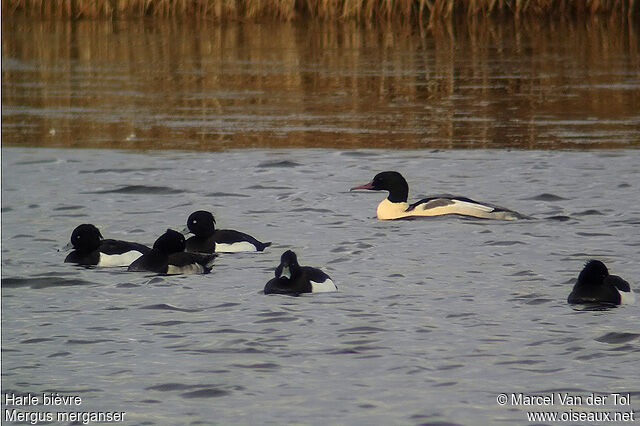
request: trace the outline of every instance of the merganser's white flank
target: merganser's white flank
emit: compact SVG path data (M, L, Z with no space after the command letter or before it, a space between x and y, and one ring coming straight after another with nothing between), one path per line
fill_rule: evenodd
M401 174L395 171L386 171L377 174L371 182L367 184L351 188L351 190L365 189L370 190L386 190L390 194L377 206L377 218L383 220L389 220L413 217L423 217L453 214L487 219L514 220L524 218L520 213L491 204L478 202L468 198L448 195L428 197L410 205L407 203L409 188L407 182Z

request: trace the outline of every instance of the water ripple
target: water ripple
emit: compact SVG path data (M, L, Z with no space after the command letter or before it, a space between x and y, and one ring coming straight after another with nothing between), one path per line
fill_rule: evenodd
M115 189L98 191L94 191L86 192L88 194L136 194L159 195L166 195L187 193L188 191L181 189L179 190L168 187L162 186L138 185L127 185Z
M606 334L595 339L596 341L604 343L615 344L625 343L637 339L640 335L640 334L633 333L619 332L611 332Z
M28 278L21 278L11 277L2 279L2 287L5 288L29 287L33 289L43 289L51 287L81 286L92 285L96 285L96 283L78 279L63 278L55 276L50 277Z

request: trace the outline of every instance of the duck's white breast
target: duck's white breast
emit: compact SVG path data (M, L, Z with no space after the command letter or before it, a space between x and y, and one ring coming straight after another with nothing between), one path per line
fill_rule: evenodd
M383 220L387 220L396 219L409 216L406 211L408 207L408 203L404 202L394 203L385 198L384 200L380 202L377 208L377 218Z

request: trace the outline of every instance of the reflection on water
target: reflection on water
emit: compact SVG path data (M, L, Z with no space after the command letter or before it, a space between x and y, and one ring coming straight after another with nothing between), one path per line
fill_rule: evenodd
M482 22L426 30L419 27L362 28L354 24L217 24L168 21L107 22L103 21L39 22L17 19L2 21L2 134L5 145L138 148L179 148L213 150L243 147L278 147L533 148L638 147L640 138L640 69L637 25L595 19L580 23Z

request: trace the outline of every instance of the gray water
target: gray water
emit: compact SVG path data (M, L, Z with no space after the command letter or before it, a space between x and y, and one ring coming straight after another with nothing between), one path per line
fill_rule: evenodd
M605 405L608 410L627 411L640 408L639 338L640 320L637 304L601 311L573 310L565 300L584 261L597 257L637 288L640 211L638 193L640 152L636 150L579 152L539 151L236 150L222 153L165 151L134 153L121 151L14 148L2 148L2 393L17 394L51 392L82 397L81 406L34 407L46 411L126 411L124 424L174 425L179 424L525 424L527 407L497 404L499 393L605 395L615 392L630 393L630 406ZM88 222L100 226L105 237L150 243L168 227L182 229L189 213L200 208L214 211L219 227L242 230L274 244L264 253L220 254L211 275L153 276L116 269L88 269L63 263L63 247L75 225ZM383 170L400 170L410 182L410 199L444 191L495 203L535 217L519 222L484 221L450 217L382 223L373 216L383 193L347 191ZM338 285L340 292L296 297L261 295L284 249L297 251L301 264L322 267ZM582 403L575 411L602 410ZM568 411L557 403L541 410ZM3 422L8 409L24 408L3 405Z

